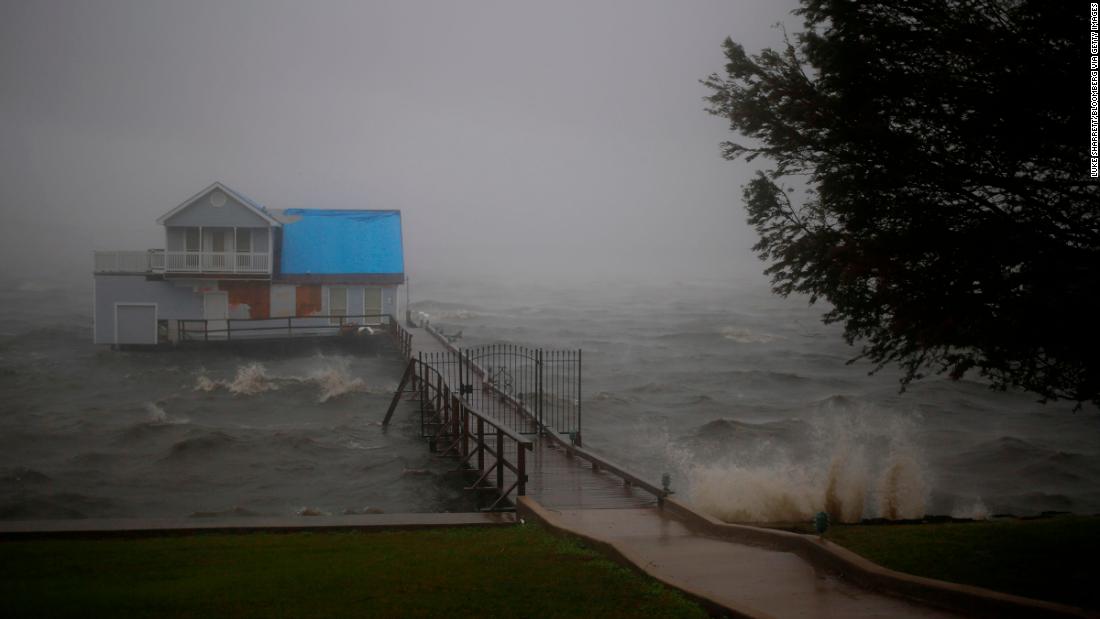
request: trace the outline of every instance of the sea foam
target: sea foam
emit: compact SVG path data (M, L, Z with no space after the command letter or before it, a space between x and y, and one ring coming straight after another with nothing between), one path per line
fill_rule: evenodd
M199 374L193 387L194 391L212 392L223 388L236 396L250 396L278 389L282 386L294 384L312 384L318 388L317 403L323 403L347 394L368 391L365 380L352 376L350 360L343 357L327 357L323 355L317 355L309 361L311 366L304 375L273 376L263 364L251 363L238 367L233 380L211 378L205 374Z
M825 511L837 522L858 522L861 518L878 517L893 519L918 518L924 516L930 489L926 465L910 439L912 423L891 413L852 412L817 421L807 441L792 445L774 446L770 453L733 454L701 462L680 454L692 501L703 510L723 520L733 522L784 522L807 521L820 511Z

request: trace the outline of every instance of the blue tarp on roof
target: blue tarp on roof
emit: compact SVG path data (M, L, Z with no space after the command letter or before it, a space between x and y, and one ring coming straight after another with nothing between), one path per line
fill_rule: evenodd
M395 274L404 272L400 211L391 211L287 209L283 211L282 246L280 262L281 272L285 275L368 274Z

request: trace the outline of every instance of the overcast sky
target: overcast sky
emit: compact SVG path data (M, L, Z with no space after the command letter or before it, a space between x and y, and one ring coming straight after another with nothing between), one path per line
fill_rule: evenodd
M217 179L270 207L402 209L408 268L413 277L460 271L490 277L688 279L760 271L739 195L753 164L724 162L717 144L728 137L725 121L705 114L701 78L724 67L720 44L727 35L754 52L781 40L775 22L797 26L793 0L715 1L554 1L164 2L72 2L0 0L0 259L0 275L63 273L90 278L92 249L141 249L164 246L155 218Z

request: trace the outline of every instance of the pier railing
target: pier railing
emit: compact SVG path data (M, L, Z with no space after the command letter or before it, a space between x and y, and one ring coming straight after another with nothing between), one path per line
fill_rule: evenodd
M458 460L458 469L469 473L476 478L466 489L481 492L490 492L495 496L484 509L488 511L514 508L515 497L526 495L527 471L527 453L533 449L533 441L514 431L464 400L451 387L438 368L418 357L410 359L398 390L399 395L408 384L419 397L421 433L428 441L431 451L442 456L452 456ZM382 425L387 425L396 407L396 398L387 413Z
M425 329L442 343L448 351L424 354L423 361L439 369L448 384L460 386L461 397L485 413L505 423L512 429L523 434L553 432L569 438L569 442L580 447L582 443L582 350L546 350L510 344L498 344L460 349L430 325L425 325Z
M396 346L406 360L410 359L412 355L412 334L398 321L391 316L390 319L392 327L392 331L395 341Z
M353 335L359 333L371 333L378 329L392 332L401 327L395 318L388 314L366 314L345 316L301 316L259 319L176 319L176 339L180 342L208 342L277 339L342 335ZM402 351L407 357L411 348L411 339L406 331L401 342Z
M437 331L425 325L426 330L446 348L445 352L422 352L410 360L382 424L388 424L401 400L409 394L420 401L422 435L428 439L433 449L460 455L465 464L478 457L479 482L484 482L494 472L513 474L519 468L525 480L527 460L522 452L537 440L547 441L570 458L587 461L591 468L620 478L625 486L633 487L653 495L660 503L672 492L581 446L581 350L545 350L506 344L460 349ZM486 469L484 462L485 451L468 447L486 445L485 427L501 430L498 445L488 444L488 449L505 454L505 446L514 445L515 463L507 459L502 469ZM504 485L503 477L494 487L505 498L512 488Z

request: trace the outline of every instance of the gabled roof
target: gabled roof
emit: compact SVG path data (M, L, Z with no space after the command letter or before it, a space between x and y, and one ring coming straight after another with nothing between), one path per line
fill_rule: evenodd
M208 192L218 189L230 196L273 226L278 227L282 224L270 215L267 209L252 199L228 187L220 182L214 182L157 219L156 223L162 225L170 218L186 208Z
M281 276L357 276L402 275L404 271L401 214L396 210L342 210L287 209L270 211L272 215L283 222L281 251L279 262Z

